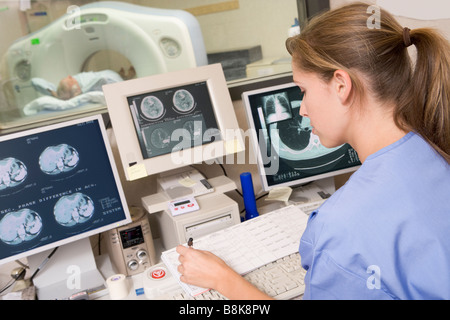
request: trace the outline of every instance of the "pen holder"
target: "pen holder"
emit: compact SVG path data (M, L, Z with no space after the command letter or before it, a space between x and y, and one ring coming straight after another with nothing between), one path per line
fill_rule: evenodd
M254 194L254 190L252 181L252 177L250 172L245 172L240 174L240 177L243 195L244 200L244 204L246 212L245 216L245 220L248 220L253 218L259 216L259 214L257 210L255 197Z

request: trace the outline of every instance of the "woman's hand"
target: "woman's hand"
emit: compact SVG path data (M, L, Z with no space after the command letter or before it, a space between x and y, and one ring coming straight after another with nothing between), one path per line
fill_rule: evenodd
M210 252L191 248L179 245L176 250L179 254L179 260L181 264L178 267L178 271L180 272L181 276L180 280L187 283L205 288L217 289L222 279L226 279L235 272L221 259Z
M207 251L199 250L179 245L176 250L179 254L179 260L181 264L178 267L178 271L181 275L180 280L186 283L205 288L214 289L229 299L256 299L260 300L265 299L273 299L260 291L232 269L221 259L212 253Z

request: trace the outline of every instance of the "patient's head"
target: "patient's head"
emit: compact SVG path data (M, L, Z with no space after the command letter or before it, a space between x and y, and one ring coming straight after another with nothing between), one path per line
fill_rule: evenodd
M82 93L80 86L77 81L76 79L71 76L68 76L60 81L60 82L57 89L57 96L58 98L63 100L67 100Z

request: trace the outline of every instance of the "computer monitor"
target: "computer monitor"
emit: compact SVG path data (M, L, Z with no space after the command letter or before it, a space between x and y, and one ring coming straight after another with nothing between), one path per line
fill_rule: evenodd
M311 181L322 179L356 170L361 164L355 150L350 145L345 144L335 148L328 149L321 145L318 136L312 133L312 128L308 118L299 115L303 95L297 85L293 83L288 83L245 92L242 96L246 111L247 118L251 134L251 138L264 190L268 191L276 187L301 185Z
M12 134L0 137L0 264L26 257L29 262L36 256L38 264L42 263L51 248L60 247L48 265L38 273L37 280L59 256L70 255L77 259L77 253L69 251L79 242L87 242L88 237L131 222L130 215L109 144L102 117L98 115ZM67 266L63 260L59 262L65 274ZM78 261L73 264L79 267L82 262ZM49 278L57 276L53 272Z
M127 180L132 180L202 162L213 163L215 159L243 151L244 145L222 68L220 64L205 66L146 77L103 86L108 109L117 143L120 156Z

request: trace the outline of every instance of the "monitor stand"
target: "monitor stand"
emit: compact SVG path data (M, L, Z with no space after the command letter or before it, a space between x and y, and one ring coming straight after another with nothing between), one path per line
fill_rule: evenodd
M73 294L81 291L105 285L105 280L97 268L89 238L85 238L62 246L61 245L44 267L38 273L33 280L36 290L37 296L39 300L46 300L65 299L69 297ZM28 257L28 261L32 274L51 253L53 249L51 249L32 256Z
M310 184L294 189L289 199L290 202L295 204L302 203L312 202L327 198L333 194L336 191L334 181L334 177L330 177L319 180L317 180Z
M165 193L169 199L173 200L189 196L194 197L209 193L213 193L214 189L200 172L193 168L186 168L185 167L177 169L171 171L159 174L157 178L157 191Z

